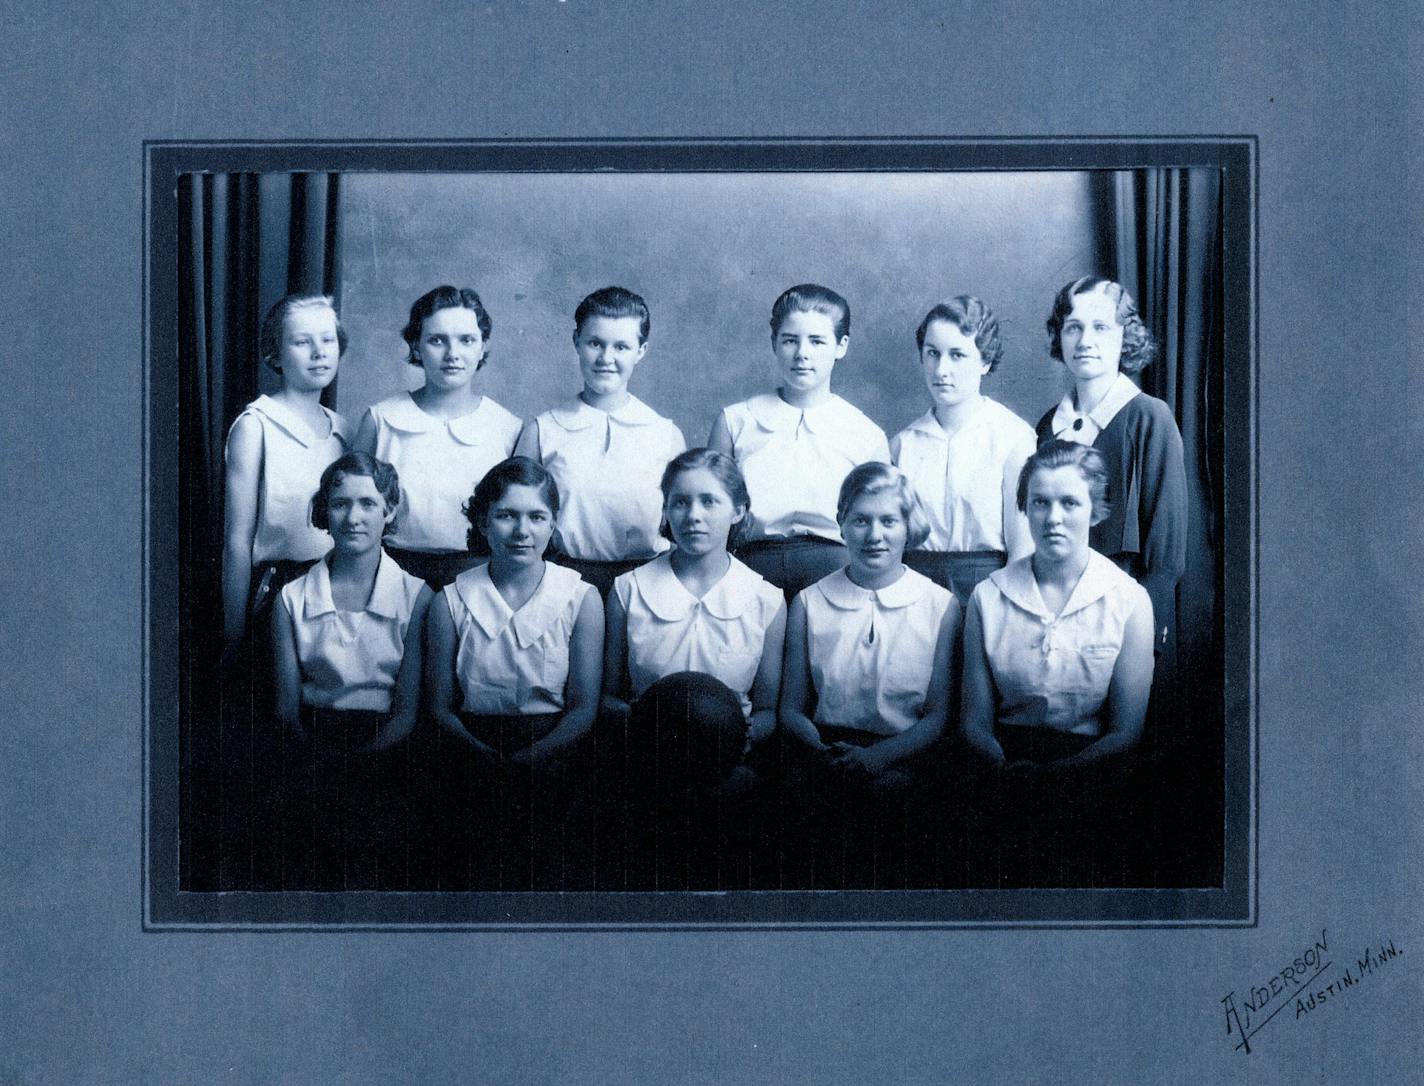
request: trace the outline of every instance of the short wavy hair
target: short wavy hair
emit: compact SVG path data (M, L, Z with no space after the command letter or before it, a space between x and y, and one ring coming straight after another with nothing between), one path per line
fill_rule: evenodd
M331 492L349 475L370 477L384 500L388 511L398 510L402 502L402 493L397 469L391 464L364 452L347 452L333 462L323 471L317 491L312 500L310 514L312 525L324 531L330 531L329 506ZM397 518L393 518L384 526L383 535L395 529Z
M510 487L517 485L528 486L538 490L556 521L559 510L559 491L553 476L536 460L523 456L514 456L499 462L490 469L475 487L471 497L461 508L469 524L467 535L467 550L472 555L487 556L491 553L484 527L491 509L505 494ZM557 526L551 538L550 547L558 547Z
M1025 462L1020 472L1016 492L1016 504L1020 512L1027 512L1028 488L1031 477L1037 470L1051 470L1068 466L1076 467L1088 486L1092 507L1093 524L1097 524L1107 519L1111 511L1111 497L1109 493L1109 473L1105 459L1101 453L1091 446L1054 438L1038 448Z
M706 469L718 479L734 505L742 507L744 514L740 522L731 526L727 542L728 549L733 549L741 542L751 524L751 499L741 469L733 458L709 448L699 447L686 450L668 462L659 484L663 499L664 513L673 486L678 476L690 470ZM664 538L673 539L669 522L664 514L659 531Z
M276 373L282 373L279 361L285 321L289 314L310 309L329 309L335 315L338 340L338 357L343 356L347 350L348 339L332 296L312 293L293 293L285 296L271 307L266 314L260 327L258 345L260 359Z
M636 318L639 322L639 343L646 343L650 332L650 312L644 299L638 294L619 286L609 286L592 292L581 301L575 312L575 336L580 333L585 322L595 316L613 319Z
M1131 295L1117 282L1097 276L1084 276L1067 283L1055 296L1052 311L1045 324L1050 338L1049 353L1054 360L1062 361L1061 333L1064 322L1072 309L1074 296L1100 290L1115 302L1117 319L1124 329L1119 369L1125 373L1136 373L1154 360L1158 349L1155 339L1143 320Z
M923 544L930 534L931 526L928 516L912 483L898 467L880 462L869 462L858 465L847 474L840 487L836 514L837 524L843 527L855 502L861 497L889 492L896 493L907 530L906 549L914 549Z
M485 342L485 351L476 367L477 372L489 361L488 342L492 333L492 320L476 291L470 288L459 288L448 285L441 285L424 294L411 305L407 322L400 333L408 348L407 363L422 368L422 363L416 352L422 332L424 321L439 310L451 308L463 308L471 310L475 314L482 338Z
M833 322L837 341L849 335L851 322L849 305L845 298L833 290L817 284L801 284L785 290L775 301L770 320L773 338L779 333L781 326L792 312L817 312L830 317Z
M996 369L1002 358L1003 351L998 320L986 304L976 297L969 295L961 295L933 307L920 323L916 331L917 350L923 351L925 337L931 322L944 321L956 326L962 334L972 338L990 372Z

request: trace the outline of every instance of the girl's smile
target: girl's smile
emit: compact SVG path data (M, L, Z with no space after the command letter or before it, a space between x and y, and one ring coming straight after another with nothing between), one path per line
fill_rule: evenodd
M891 488L884 491L860 495L852 504L841 527L841 533L849 551L851 572L860 576L852 579L878 581L891 571L898 571L908 537L908 526L898 493Z
M634 370L647 350L639 337L641 323L638 317L591 316L574 334L574 344L578 355L581 374L587 393L599 397L616 396L624 391Z
M1124 328L1118 321L1115 300L1100 290L1091 290L1072 296L1072 308L1064 320L1060 335L1061 353L1064 361L1075 380L1081 382L1112 375L1118 371L1121 357Z
M385 527L395 517L395 510L387 508L385 499L380 493L373 478L366 475L343 473L328 494L328 524L337 552L348 555L364 554L379 546Z
M285 384L301 391L319 391L327 387L336 375L340 353L336 314L328 308L308 308L289 312L284 320L279 362Z
M501 498L490 508L484 531L491 551L491 559L526 564L541 561L553 533L555 517L537 487L520 484L508 486Z
M689 555L701 556L725 548L731 528L743 519L746 510L735 505L718 477L707 468L692 468L683 471L673 480L666 499L664 513L678 549Z
M443 391L451 391L467 386L484 358L486 347L476 313L465 307L449 307L437 310L424 320L416 353L425 371L427 384Z
M831 316L815 311L796 311L788 313L773 337L773 349L779 363L781 378L788 388L801 392L814 391L829 383L835 363L847 353L849 337L835 337L835 324Z

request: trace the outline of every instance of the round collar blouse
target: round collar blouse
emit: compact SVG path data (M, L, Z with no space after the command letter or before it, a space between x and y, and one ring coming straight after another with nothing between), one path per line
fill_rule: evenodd
M511 455L521 427L521 420L486 395L473 412L448 420L425 412L406 391L372 405L368 410L376 425L375 456L394 465L399 475L403 498L394 530L388 536L388 544L399 549L426 552L465 552L469 525L462 511L475 486L490 468Z
M687 448L681 429L633 396L611 413L588 405L577 397L537 416L540 458L555 480L560 492L559 537L566 554L581 560L611 561L652 556L667 549L671 544L659 534L663 498L659 486L666 463Z
M627 616L627 666L634 700L660 678L681 671L703 672L717 678L740 696L744 716L751 713L750 691L760 664L766 631L784 604L783 592L732 556L727 573L700 598L689 592L674 573L668 553L616 578L613 588Z

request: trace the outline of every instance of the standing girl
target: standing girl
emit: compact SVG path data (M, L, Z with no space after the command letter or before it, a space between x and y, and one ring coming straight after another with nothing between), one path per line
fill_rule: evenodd
M553 889L564 888L565 827L580 741L590 729L597 713L603 646L603 608L598 594L573 571L544 561L559 509L559 492L550 474L534 460L515 456L494 466L479 482L466 508L469 550L489 554L489 560L458 575L431 612L426 680L429 702L447 749L445 816L435 827L441 833L451 828L461 845L445 873L458 886L470 880L513 890L551 879ZM484 830L489 837L479 842L468 835Z
M651 317L642 297L620 287L606 287L587 296L576 309L573 339L584 387L578 396L536 417L523 429L516 451L541 462L555 478L561 494L560 541L566 563L607 596L614 579L668 547L659 530L662 501L657 486L664 464L687 447L681 429L628 392L628 383L646 351Z
M892 455L922 500L931 528L922 548L911 545L904 558L911 567L953 591L962 610L978 581L1010 560L1024 556L1033 550L1026 523L1014 502L1019 469L1036 444L1033 428L1011 411L980 392L981 380L999 366L1003 354L998 321L988 307L976 297L961 295L930 310L916 330L923 379L931 397L931 409L891 440Z
M229 433L225 453L226 499L222 577L224 644L229 657L238 648L253 616L265 624L266 610L279 589L332 547L331 537L311 524L308 507L324 469L347 450L348 431L344 419L320 403L321 392L334 380L347 341L330 297L293 293L271 307L260 329L259 348L263 361L282 376L282 387L276 394L259 396L238 416Z
M1117 282L1090 276L1073 280L1058 291L1048 323L1051 356L1065 363L1073 384L1058 406L1045 414L1036 427L1040 446L1055 438L1091 446L1101 453L1107 467L1109 512L1091 528L1090 545L1139 581L1151 597L1156 626L1153 641L1159 654L1172 643L1175 626L1175 590L1186 560L1187 496L1182 439L1169 405L1140 391L1129 377L1153 360L1157 347L1132 298Z
M395 465L404 481L405 505L388 549L404 568L439 589L475 562L464 545L468 525L461 510L466 497L491 467L511 455L521 426L519 419L474 387L474 376L487 363L492 321L475 290L443 284L415 300L401 334L408 347L408 363L424 369L425 383L413 392L403 392L374 404L362 419L355 446Z
M771 316L772 346L779 368L780 384L775 390L729 406L719 414L707 442L712 449L735 458L758 510L740 554L751 568L782 589L789 601L803 588L843 565L846 557L835 519L837 488L849 469L866 461L890 462L889 448L883 431L852 405L830 391L832 371L849 347L850 315L848 302L836 292L812 283L791 287L776 300Z
M271 617L276 681L276 714L285 738L295 740L294 758L281 758L289 861L284 874L291 885L335 889L403 886L409 764L402 744L414 727L418 708L423 620L432 593L421 581L403 572L382 550L381 539L393 522L401 496L396 470L364 453L347 453L324 470L312 507L312 523L334 540L330 554L283 588Z
M678 877L658 885L705 884L689 851L698 840L711 846L710 861L719 853L716 792L744 767L743 755L774 731L785 626L783 593L728 553L751 508L744 480L731 458L708 449L691 449L670 461L662 476L663 516L674 549L616 579L609 598L604 671L604 702L609 726L604 733L620 764L609 769L607 754L601 757L602 790L612 805L625 873L634 884L642 882L645 863L656 877L669 843L656 840L660 832L679 844L668 858ZM695 821L706 814L715 826L706 834L688 832ZM630 840L646 828L655 838L640 845Z

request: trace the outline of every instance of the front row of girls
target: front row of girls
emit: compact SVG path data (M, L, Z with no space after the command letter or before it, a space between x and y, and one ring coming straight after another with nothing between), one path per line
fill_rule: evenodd
M1092 544L1149 589L1158 620L1153 642L1160 651L1173 625L1175 586L1185 564L1186 487L1180 435L1167 405L1141 392L1127 376L1152 359L1154 346L1130 296L1112 281L1084 277L1058 293L1048 323L1050 355L1064 362L1073 385L1036 431L979 390L1003 358L998 321L981 300L963 295L931 309L915 334L931 408L888 442L881 428L830 389L832 372L849 347L850 308L839 294L813 283L790 288L775 301L770 322L779 385L718 412L707 445L736 462L755 512L737 520L738 560L782 590L786 601L849 561L838 518L837 490L851 468L866 462L896 462L919 494L929 531L908 550L910 566L953 592L962 610L982 578L1032 550L1026 518L1014 505L1020 468L1036 445L1057 438L1097 448L1105 458L1112 512L1093 528ZM293 296L275 306L261 329L262 355L284 378L281 391L253 402L235 422L228 442L226 528L223 568L224 628L230 648L273 594L332 545L305 516L320 471L351 445L394 466L404 494L387 550L400 566L438 589L475 563L465 544L464 499L490 468L516 452L543 465L560 497L560 560L608 596L615 579L667 551L658 474L686 445L679 428L630 393L629 380L646 352L651 318L640 296L613 286L588 295L576 310L573 335L583 390L525 424L476 389L475 376L488 360L492 321L475 291L441 286L415 301L402 335L426 383L370 407L354 437L319 398L334 377L346 340L329 298Z
M390 770L362 771L361 756L396 746L415 726L422 672L428 710L464 757L454 793L472 804L498 804L471 825L533 824L532 803L562 779L563 806L547 820L559 835L578 799L568 774L595 725L634 766L618 787L666 787L672 778L638 780L639 757L654 748L683 752L680 788L714 792L746 779L753 752L779 725L807 771L869 796L905 784L949 720L961 609L951 593L902 564L905 549L931 531L920 502L902 471L876 461L854 467L838 490L836 515L848 562L798 594L788 617L782 593L728 552L753 507L736 462L710 449L693 449L675 456L661 475L661 515L671 549L615 580L605 616L599 594L574 571L544 560L560 517L560 495L549 472L527 457L508 458L486 473L467 505L467 550L488 559L462 573L438 597L381 551L381 536L397 530L402 488L393 467L364 453L348 453L324 470L312 518L334 541L329 556L282 590L272 618L278 714L302 750L289 792L310 805L313 796L356 797L350 812L326 812L351 842L378 820L360 805L370 780L390 778ZM1141 732L1153 667L1151 603L1141 586L1089 547L1089 531L1109 515L1104 459L1091 448L1055 440L1029 457L1017 480L1016 506L1028 519L1034 551L988 577L973 593L964 640L960 732L970 754L1011 771L1094 763L1132 748ZM526 835L517 842L525 861L547 850Z

